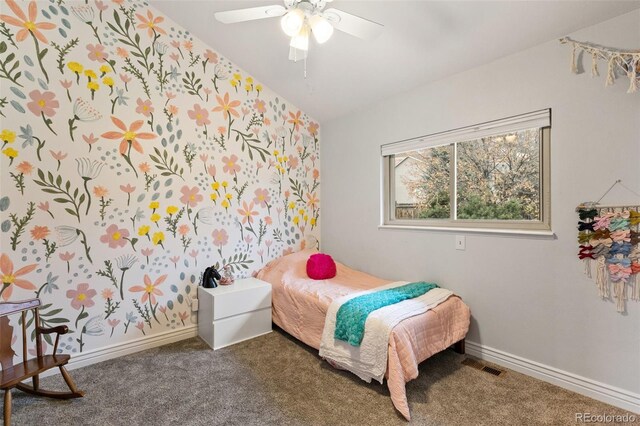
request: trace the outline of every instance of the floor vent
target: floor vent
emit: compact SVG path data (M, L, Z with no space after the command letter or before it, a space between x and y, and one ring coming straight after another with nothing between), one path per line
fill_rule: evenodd
M465 358L462 362L462 364L476 369L496 376L499 376L504 373L504 371L496 368L490 367L486 365L479 361L469 358Z

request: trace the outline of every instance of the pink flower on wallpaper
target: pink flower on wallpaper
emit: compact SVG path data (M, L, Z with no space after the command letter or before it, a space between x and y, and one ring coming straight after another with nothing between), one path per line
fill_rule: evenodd
M184 41L183 43L183 47L188 51L192 51L193 47L193 42L189 40L190 41Z
M131 292L143 292L141 299L141 303L145 303L149 299L151 304L156 304L156 300L155 296L162 296L163 292L157 288L159 286L166 280L167 276L166 274L161 276L152 282L149 275L145 274L144 279L144 286L141 285L133 286L128 290Z
M172 92L168 91L167 92L166 90L165 95L168 99L169 100L171 100L175 98L176 96L176 94Z
M59 256L62 261L67 262L71 261L74 258L75 254L76 253L65 252L64 253L60 253Z
M56 109L59 108L59 102L55 98L56 96L54 92L47 91L41 92L38 90L33 90L28 94L32 101L27 104L28 109L36 116L43 114L48 117L53 117L56 113Z
M49 212L50 206L48 202L40 202L37 207L41 210L47 212Z
M318 169L314 169L313 172L313 179L316 180L319 178L320 173Z
M108 9L108 5L105 4L104 1L100 0L95 0L95 4L99 11L104 11Z
M177 115L179 110L178 107L172 104L171 104L167 107L168 113L175 116L176 115Z
M265 101L260 99L256 99L254 103L254 108L261 114L267 113L266 112L266 110Z
M34 264L26 266L14 271L14 266L12 261L5 253L0 256L0 277L3 285L0 291L3 300L7 301L10 297L15 286L28 290L35 290L36 286L31 282L21 278L18 278L36 269L38 265Z
M130 194L134 192L136 188L137 187L130 185L132 184L128 184L126 185L120 185L120 189L124 192L128 194Z
M205 163L207 162L209 157L208 154L204 154L204 153L199 155L200 160L204 162Z
M110 288L106 288L101 291L101 296L104 300L113 299L114 293L112 289Z
M146 257L148 257L152 255L154 251L154 249L150 248L145 248L141 250L142 255Z
M110 327L114 328L121 323L121 320L115 319L108 319L107 322Z
M190 251L189 254L190 257L195 258L198 256L199 252L199 250L194 249Z
M319 202L319 199L317 198L315 193L307 193L306 195L308 208L309 207L312 208L316 208Z
M267 216L263 219L265 220L265 224L270 225L272 224L272 218L269 216Z
M299 127L304 125L303 121L301 119L301 111L297 111L296 115L291 112L289 112L289 117L290 115L288 122L289 123L293 124L294 126L295 131L299 131Z
M39 30L41 29L48 30L56 28L55 24L47 22L36 22L38 7L35 1L31 1L28 6L28 18L14 0L5 0L6 3L16 16L17 19L11 16L5 15L0 15L0 20L1 20L11 25L19 27L20 29L16 34L16 41L20 42L26 39L30 33L43 43L48 45L48 41L46 38Z
M234 154L230 155L232 156L226 157L228 156L223 156L222 160L224 164L223 171L226 173L233 174L237 174L241 169L240 165L238 163L237 165L238 159L238 157Z
M69 80L60 80L60 83L63 88L68 89L71 87L73 82Z
M312 136L316 136L318 132L319 126L318 124L314 122L310 122L307 128L308 131Z
M124 58L128 58L129 54L129 52L125 49L121 47L117 47L116 49L116 53L119 57Z
M88 135L82 135L83 140L90 146L94 144L94 143L98 141L98 138L93 135L95 134L91 133Z
M216 169L215 165L211 165L207 167L207 172L211 177L215 178L216 173Z
M244 202L243 200L243 208L237 210L238 212L242 217L242 223L252 223L253 221L253 216L257 216L259 214L257 211L253 210L254 206L254 203L252 202L248 205L245 200Z
M27 175L31 174L32 170L33 172L33 167L30 162L24 161L22 162L16 166L16 169L21 173Z
M216 246L221 246L219 247L226 245L228 242L228 235L225 229L217 229L212 231L213 244Z
M154 17L151 11L148 9L146 18L143 14L136 14L136 16L141 23L136 28L143 29L147 29L147 33L150 38L154 38L154 32L158 34L166 34L165 30L157 26L164 21L164 17L160 16Z
M194 103L193 110L188 110L188 116L193 120L195 120L197 126L205 126L211 123L208 117L209 115L208 111L197 104Z
M180 199L181 203L186 204L190 207L196 207L198 203L203 200L203 196L198 192L200 191L198 187L194 186L190 188L190 187L186 185L181 188L182 197Z
M185 224L183 224L178 227L178 234L182 236L186 236L190 231L190 229L189 225Z
M95 302L92 300L97 294L96 290L90 288L89 283L81 283L77 285L76 290L67 290L66 295L67 298L71 299L71 304L72 308L78 310L84 307L88 308L94 306Z
M218 55L214 52L209 49L207 49L204 54L205 59L210 62L213 63L217 63L218 61Z
M50 153L53 158L58 161L64 160L68 155L67 153L63 153L62 151L55 152L52 150L50 150Z
M104 51L105 47L100 44L87 44L86 47L89 52L88 57L91 61L103 62L107 59L109 55Z
M288 163L289 168L293 169L292 170L297 168L299 163L299 159L297 157L293 157L293 156L289 158Z
M146 173L150 172L151 170L151 168L149 164L145 162L141 163L140 163L138 167L141 172Z
M238 100L230 101L229 97L229 93L225 93L224 97L216 96L217 101L219 105L211 110L214 112L222 112L225 119L230 119L230 115L233 115L235 117L239 117L239 113L233 108L240 106L241 103Z
M269 202L270 202L271 198L267 189L261 188L259 188L254 191L255 196L253 200L255 204L259 205L262 207L266 207Z
M148 100L144 101L140 98L138 98L137 101L137 105L136 112L145 116L145 117L149 117L154 111L151 100L147 99Z
M122 247L126 246L129 235L129 230L122 228L118 228L118 224L112 224L106 229L106 233L100 237L100 241L104 243L109 245L110 248L115 248Z
M125 84L131 81L131 77L127 74L119 74L119 77Z

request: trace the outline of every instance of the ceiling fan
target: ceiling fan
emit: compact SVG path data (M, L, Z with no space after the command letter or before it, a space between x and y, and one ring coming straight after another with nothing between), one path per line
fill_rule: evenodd
M290 44L289 59L295 61L308 58L309 40L311 33L319 44L326 42L333 34L334 28L354 36L367 40L375 38L382 32L383 25L352 14L333 8L325 9L326 5L334 0L284 0L284 5L273 5L226 11L215 13L215 18L222 23L228 24L275 17L282 17L281 22L282 29L291 39Z

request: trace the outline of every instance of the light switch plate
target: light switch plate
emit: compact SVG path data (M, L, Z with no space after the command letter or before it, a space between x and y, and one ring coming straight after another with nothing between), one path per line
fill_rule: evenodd
M462 235L456 235L455 238L455 246L456 250L465 250L466 248L466 237Z

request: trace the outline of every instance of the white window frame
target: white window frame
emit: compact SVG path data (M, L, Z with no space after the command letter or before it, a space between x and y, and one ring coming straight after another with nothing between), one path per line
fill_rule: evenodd
M382 145L381 152L381 228L448 230L476 232L542 235L553 235L551 230L550 163L550 147L551 109L541 110L502 119ZM457 211L456 174L457 144L495 135L533 128L541 128L540 159L540 209L541 217L539 221L475 220L453 218ZM391 162L393 155L421 149L439 147L453 144L450 180L451 217L447 219L396 219L392 202L395 198L395 175Z

